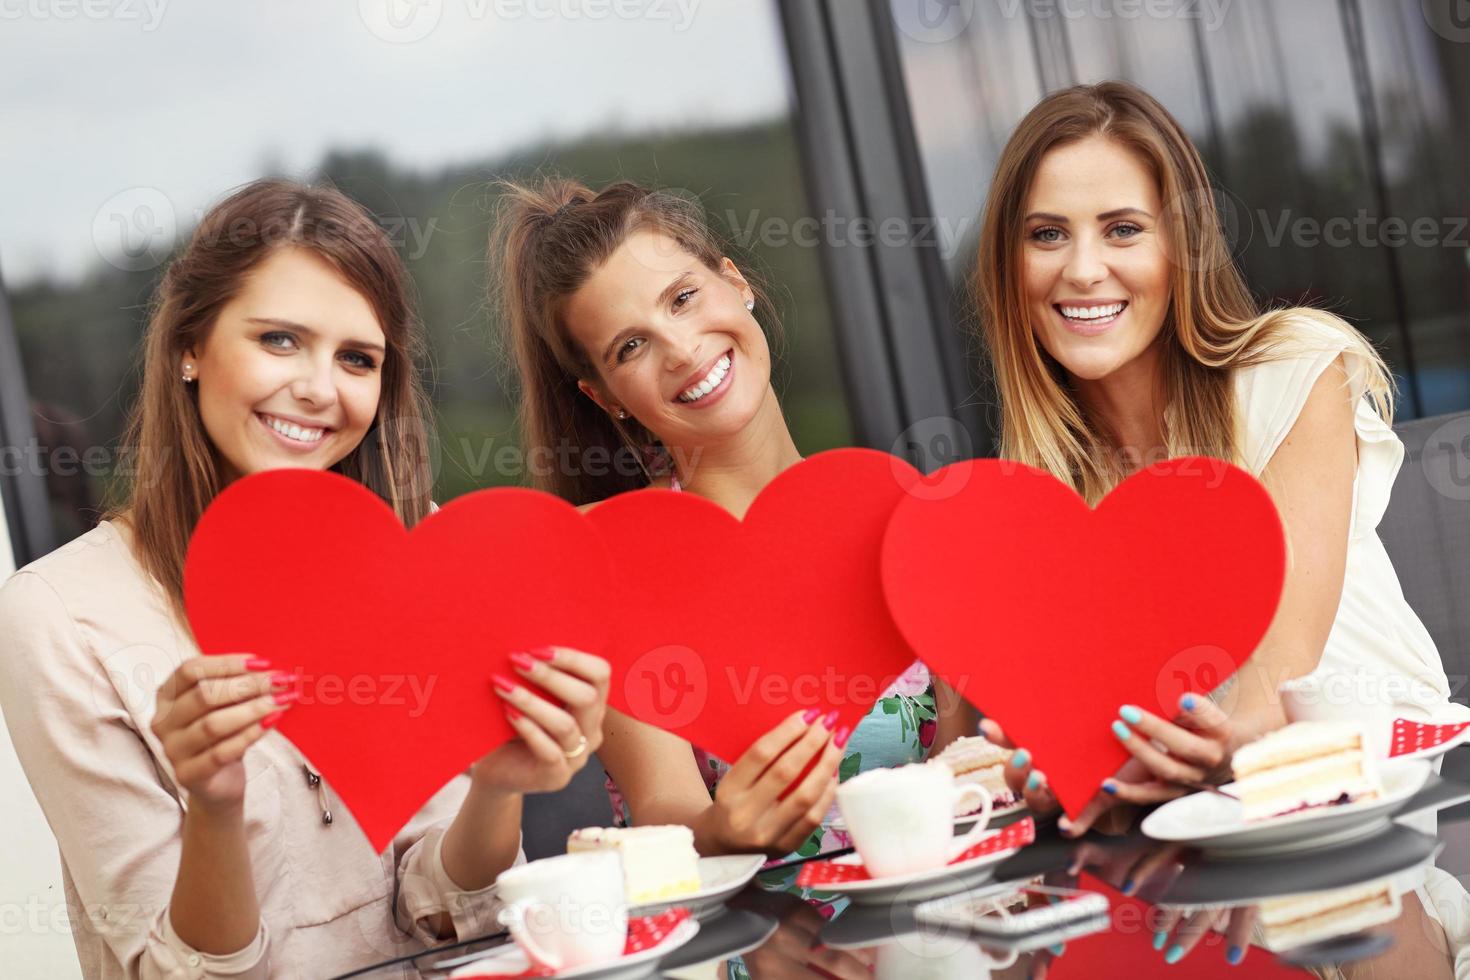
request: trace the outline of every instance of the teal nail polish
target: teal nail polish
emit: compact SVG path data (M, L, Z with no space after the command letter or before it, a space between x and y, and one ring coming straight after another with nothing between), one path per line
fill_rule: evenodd
M1167 942L1168 937L1168 933L1163 931L1157 931L1153 938L1153 948L1157 951L1162 950Z
M1171 946L1165 955L1165 960L1166 964L1173 965L1183 958L1185 954L1185 949L1180 945L1176 944Z
M1048 951L1055 956L1061 956L1065 950L1065 943L1058 943L1048 948Z
M1193 711L1197 704L1197 700L1193 694L1185 694L1181 700L1181 705L1184 710L1189 711Z
M1112 725L1112 730L1116 737L1124 741L1128 740L1131 736L1131 732L1123 722L1119 721L1115 721Z
M1029 762L1030 758L1029 752L1025 749L1020 749L1015 752L1010 763L1012 767L1020 768L1024 766Z
M1033 770L1029 775L1026 784L1026 791L1034 791L1040 786L1040 779L1037 772Z
M1227 960L1228 964L1234 966L1239 964L1244 958L1245 952L1242 947L1232 945L1227 952Z
M1125 721L1131 725L1138 725L1142 720L1142 712L1138 707L1131 705L1124 705L1120 710L1120 717Z

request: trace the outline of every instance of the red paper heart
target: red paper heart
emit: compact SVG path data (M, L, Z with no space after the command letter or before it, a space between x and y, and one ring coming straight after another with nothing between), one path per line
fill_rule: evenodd
M920 490L896 507L885 541L882 570L888 604L905 637L926 663L974 704L997 720L1016 744L1027 746L1067 813L1075 815L1129 756L1109 728L1121 705L1132 703L1171 719L1184 691L1210 691L1252 653L1275 615L1285 571L1285 542L1277 511L1265 489L1252 476L1220 460L1186 457L1150 466L1121 483L1092 511L1075 491L1038 469L993 459L957 462L926 478Z
M608 557L594 528L573 507L551 496L530 490L493 489L457 498L408 533L389 507L361 484L333 473L279 469L239 480L222 492L203 515L193 536L185 569L186 610L202 652L251 653L301 673L300 701L285 714L278 727L329 781L377 851L449 780L514 735L489 680L494 671L512 677L507 654L549 644L594 651L602 646L611 617Z
M697 495L659 490L634 491L605 501L588 515L603 534L617 574L622 614L607 649L616 673L609 702L622 711L673 733L733 763L759 737L795 710L838 710L841 724L855 726L890 683L914 661L914 655L895 628L883 600L879 568L881 541L891 510L920 475L904 461L869 449L844 449L821 453L785 470L762 491L742 521Z

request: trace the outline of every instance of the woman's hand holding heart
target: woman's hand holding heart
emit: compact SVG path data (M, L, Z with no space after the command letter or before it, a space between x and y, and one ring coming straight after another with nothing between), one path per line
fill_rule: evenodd
M479 759L471 769L471 777L479 788L508 793L545 792L562 789L600 745L611 672L608 662L600 657L564 648L547 647L510 655L513 668L521 681L497 673L491 685L503 702L506 716L518 737ZM528 684L554 699L540 696Z
M1060 817L1059 828L1068 836L1079 836L1094 825L1106 813L1122 804L1151 805L1186 795L1202 783L1214 783L1227 779L1236 735L1231 719L1209 697L1189 692L1180 698L1180 711L1172 722L1131 705L1123 705L1111 730L1133 757L1112 777L1104 781L1098 794L1088 802L1075 819ZM1027 806L1039 816L1057 811L1060 807L1026 749L1017 749L1005 769L1007 784L1025 799ZM987 718L980 727L989 740L1006 748L1015 748L998 724Z

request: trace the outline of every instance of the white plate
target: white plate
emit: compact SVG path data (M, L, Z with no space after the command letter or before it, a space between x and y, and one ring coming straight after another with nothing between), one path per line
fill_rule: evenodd
M813 886L810 890L848 895L855 905L887 904L895 901L912 902L951 894L975 888L991 878L997 865L1018 852L1021 848L1011 848L928 871L850 882L837 883L830 886ZM861 865L861 859L855 852L832 860L834 864Z
M1269 854L1335 844L1376 831L1388 823L1390 813L1422 788L1432 768L1423 760L1395 760L1378 764L1385 793L1377 799L1344 805L1318 807L1264 820L1247 822L1242 819L1240 802L1211 792L1199 792L1170 802L1151 813L1140 826L1145 835L1160 841L1184 843L1217 852ZM1229 791L1231 784L1221 788Z
M687 943L698 933L700 926L695 919L691 918L684 921L656 947L606 963L563 970L551 975L552 980L630 980L653 975L659 961ZM449 975L449 979L475 977L484 974L517 974L530 969L530 964L524 953L512 943L507 943L457 968Z
M698 864L701 881L701 890L689 895L675 897L655 903L636 906L628 911L631 916L655 916L676 906L687 908L696 919L706 920L720 913L728 900L750 882L767 860L762 854L737 854L700 858Z
M991 816L992 822L1000 818L1023 812L1027 809L1024 800L1019 800L1004 807L993 809ZM954 828L961 832L969 829L976 822L977 812L953 817ZM846 825L839 813L827 824L830 828L839 831L846 832Z

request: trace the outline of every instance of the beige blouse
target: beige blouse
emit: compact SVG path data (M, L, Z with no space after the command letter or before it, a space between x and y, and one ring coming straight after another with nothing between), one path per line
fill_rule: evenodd
M252 869L263 921L250 947L222 957L195 951L174 935L167 910L178 866L185 799L150 725L159 684L198 648L172 615L162 589L133 558L126 526L106 523L16 573L0 589L0 707L28 778L59 845L69 918L83 973L86 978L208 978L325 977L442 943L426 930L423 918L448 911L460 939L496 931L494 888L462 892L447 875L440 857L441 838L469 790L469 777L461 774L431 799L382 855L376 853L329 787L323 800L334 818L325 824L318 789L310 784L301 754L276 731L248 750L245 814ZM417 976L408 966L395 975Z

